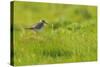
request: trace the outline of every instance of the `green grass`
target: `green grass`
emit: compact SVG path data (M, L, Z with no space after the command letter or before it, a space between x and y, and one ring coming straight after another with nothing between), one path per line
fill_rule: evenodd
M13 61L14 59L14 65L22 65L41 64L49 64L54 63L77 62L92 61L96 61L97 59L97 15L96 17L97 9L95 6L90 6L74 5L56 4L44 3L40 3L22 2L15 2L14 5L14 27L13 31L14 43L14 56ZM43 19L47 21L49 23L40 31L36 32L29 30L24 29L25 27L29 27L34 24L38 22L41 19Z

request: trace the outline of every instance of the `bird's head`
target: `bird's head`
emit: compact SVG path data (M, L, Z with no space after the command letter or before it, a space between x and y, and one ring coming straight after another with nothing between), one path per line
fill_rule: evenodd
M47 24L49 24L44 20L40 20L40 22Z

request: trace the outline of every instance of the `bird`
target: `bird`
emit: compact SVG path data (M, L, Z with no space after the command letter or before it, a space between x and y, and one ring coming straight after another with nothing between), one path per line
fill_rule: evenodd
M44 20L40 20L37 24L34 24L30 27L25 29L36 30L40 30L45 26L43 25L48 23Z

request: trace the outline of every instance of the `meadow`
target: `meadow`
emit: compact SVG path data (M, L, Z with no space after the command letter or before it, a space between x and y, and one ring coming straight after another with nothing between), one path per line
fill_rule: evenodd
M97 59L97 7L95 6L80 5L62 4L49 3L29 2L21 2L15 1L13 7L13 32L13 47L11 47L15 49L13 50L14 54L14 57L10 58L14 61L14 64L12 64L16 66L21 65L45 64L64 63L79 62L92 61L96 61ZM41 31L36 32L32 30L27 30L24 28L28 27L32 26L32 25L37 23L40 19L43 19L48 22L47 23Z

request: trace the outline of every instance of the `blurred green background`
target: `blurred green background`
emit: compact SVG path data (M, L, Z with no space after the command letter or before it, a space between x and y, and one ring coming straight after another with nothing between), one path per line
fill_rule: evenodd
M14 48L14 57L11 58L14 60L14 65L24 65L43 64L59 63L72 62L77 62L92 61L96 61L97 59L97 7L95 6L80 5L62 4L48 3L30 2L23 2L15 1L13 6L14 10L11 10L14 12L13 17L14 21L13 22L13 38L14 44L13 42ZM40 19L43 19L49 23L41 30L42 31L36 32L31 30L27 30L24 28L28 27L32 26L32 25L37 23Z

